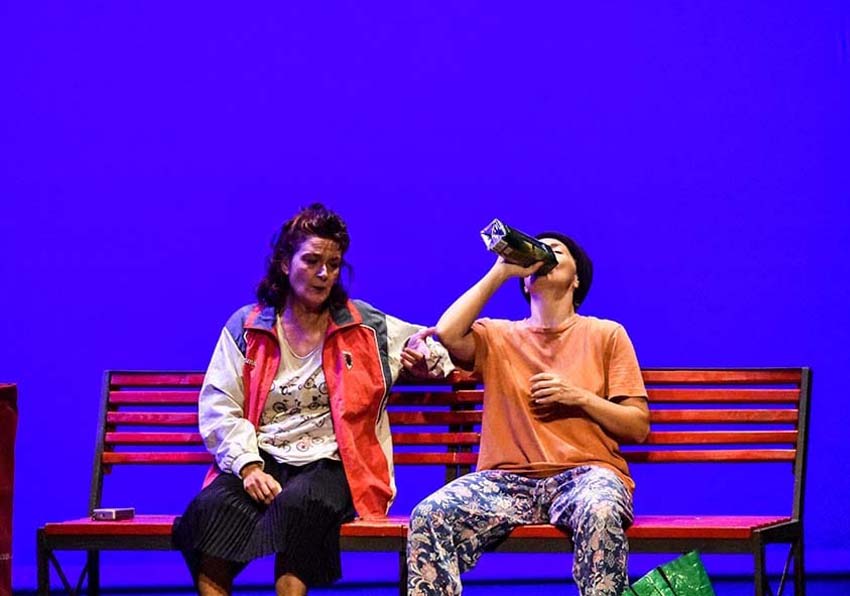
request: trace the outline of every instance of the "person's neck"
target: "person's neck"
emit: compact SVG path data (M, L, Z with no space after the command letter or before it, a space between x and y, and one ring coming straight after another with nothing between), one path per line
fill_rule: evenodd
M323 333L327 327L328 321L328 309L324 309L312 310L297 302L287 301L287 302L281 314L282 321L284 325L297 329L306 335L311 335L317 332Z
M564 324L567 320L576 315L576 311L572 302L572 296L570 295L568 300L563 299L553 301L540 296L532 296L530 304L531 306L531 313L529 321L532 326L549 329L556 328Z

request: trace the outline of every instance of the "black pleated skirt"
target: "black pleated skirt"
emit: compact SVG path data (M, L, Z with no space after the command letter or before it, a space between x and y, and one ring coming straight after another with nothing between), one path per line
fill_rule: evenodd
M184 515L176 520L173 529L173 543L183 553L196 584L201 560L205 555L230 561L238 571L253 559L272 554L278 554L275 570L276 576L291 572L309 586L328 584L341 578L339 543L339 526L355 517L355 512L342 465L339 461L324 459L302 466L281 464L261 451L265 464L264 471L277 479L283 489L269 506L255 502L243 488L242 480L232 474L222 474L200 492L189 505Z

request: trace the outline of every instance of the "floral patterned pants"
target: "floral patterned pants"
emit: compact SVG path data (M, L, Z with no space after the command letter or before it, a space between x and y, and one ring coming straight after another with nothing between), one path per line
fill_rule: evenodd
M541 523L550 523L570 530L574 546L573 576L583 596L619 596L627 585L628 542L625 537L625 529L633 520L631 493L611 470L595 466L581 466L548 478L537 479L497 470L475 472L456 479L421 502L411 514L408 544L408 596L450 596L462 594L460 574L474 566L483 552L498 543L516 526Z

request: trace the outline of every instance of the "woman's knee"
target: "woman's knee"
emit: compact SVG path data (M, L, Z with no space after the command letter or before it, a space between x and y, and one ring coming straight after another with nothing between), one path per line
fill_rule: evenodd
M609 501L596 501L585 506L577 508L572 517L570 525L574 531L588 533L604 532L608 534L616 534L623 531L629 521L623 514L622 508L615 502Z
M410 515L410 519L411 527L418 527L429 523L438 518L443 518L445 513L444 508L440 500L435 498L434 494L421 501L415 506Z
M617 504L611 501L600 501L590 506L587 514L589 518L593 522L595 526L602 527L621 526L623 521L622 512L622 508Z
M462 503L457 501L450 492L443 488L424 499L416 505L410 515L410 520L409 524L411 532L415 534L424 531L442 536L447 536L453 534L459 516L462 516Z
M322 518L334 519L345 506L341 499L339 503L330 495L324 494L310 486L286 486L275 498L276 505L284 511L304 514L311 513Z

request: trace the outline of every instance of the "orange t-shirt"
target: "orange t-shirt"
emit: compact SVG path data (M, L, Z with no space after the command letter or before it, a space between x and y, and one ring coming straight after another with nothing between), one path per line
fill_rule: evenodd
M616 322L576 314L556 329L533 328L527 320L517 321L479 319L471 327L475 338L475 370L481 374L484 384L483 420L478 469L499 469L534 477L548 477L577 466L597 465L613 469L631 491L635 487L616 440L579 408L557 405L554 415L541 416L532 413L529 378L536 373L550 372L605 399L620 397L646 397L646 392L633 346L624 328Z

